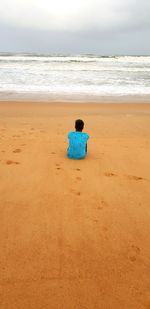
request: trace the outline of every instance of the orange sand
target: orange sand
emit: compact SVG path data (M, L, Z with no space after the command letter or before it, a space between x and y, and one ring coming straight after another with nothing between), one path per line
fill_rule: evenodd
M150 309L150 104L71 104L25 103L5 102L0 104L0 309ZM91 136L88 145L88 156L86 160L68 160L66 156L67 142L67 132L74 129L74 122L75 118L83 118L86 124L85 129Z

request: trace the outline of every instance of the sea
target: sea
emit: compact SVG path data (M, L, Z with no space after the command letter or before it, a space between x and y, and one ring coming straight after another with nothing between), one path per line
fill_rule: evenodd
M150 101L150 56L119 56L85 55L52 55L24 53L20 54L4 53L0 53L0 101L22 100L43 101L89 102L100 102L117 101L121 102L130 101Z

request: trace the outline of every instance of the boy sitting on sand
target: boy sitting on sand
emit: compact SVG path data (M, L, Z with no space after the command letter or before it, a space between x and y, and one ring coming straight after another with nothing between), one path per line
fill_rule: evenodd
M72 159L82 159L86 157L87 149L87 142L89 138L89 135L86 133L82 133L82 131L84 127L84 122L81 120L79 119L75 121L75 127L76 131L74 132L69 132L68 135L69 142L68 153L68 157Z

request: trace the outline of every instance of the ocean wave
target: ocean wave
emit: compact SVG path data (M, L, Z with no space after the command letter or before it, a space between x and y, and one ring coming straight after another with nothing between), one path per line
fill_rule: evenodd
M19 94L25 92L37 92L41 93L45 91L51 94L56 93L61 93L74 94L78 93L90 95L94 94L99 95L109 95L114 94L131 95L150 94L150 56L106 56L84 55L72 56L74 55L55 55L29 54L0 54L0 92L15 91Z
M103 62L114 63L122 62L127 63L150 63L150 56L93 56L64 56L53 56L51 55L47 56L48 55L23 54L17 55L19 54L12 54L6 53L8 54L0 54L0 61L1 63L5 62L14 63L32 63L36 62L45 63L80 63L99 63Z

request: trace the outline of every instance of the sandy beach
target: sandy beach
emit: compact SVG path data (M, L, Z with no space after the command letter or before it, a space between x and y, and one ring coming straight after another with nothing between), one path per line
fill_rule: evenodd
M0 309L150 309L150 103L134 104L127 103L121 104L72 103L12 102L0 102ZM85 131L91 135L88 144L88 154L86 160L69 160L66 155L66 150L68 145L67 133L74 130L74 121L79 118L83 119L85 123Z

